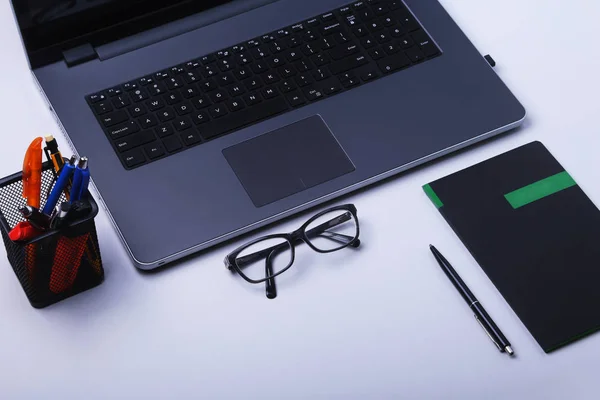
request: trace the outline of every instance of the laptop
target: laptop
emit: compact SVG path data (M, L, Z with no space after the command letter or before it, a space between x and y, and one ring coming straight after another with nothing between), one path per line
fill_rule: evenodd
M152 269L237 236L516 127L524 120L526 111L437 0L236 0L232 1L152 0L11 0L35 81L76 154L88 157L95 187L134 264L141 269Z

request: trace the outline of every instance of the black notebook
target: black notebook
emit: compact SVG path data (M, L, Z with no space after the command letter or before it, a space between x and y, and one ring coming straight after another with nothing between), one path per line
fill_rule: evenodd
M600 212L572 178L540 142L533 142L423 186L426 193L545 352L549 352L584 336L600 328Z

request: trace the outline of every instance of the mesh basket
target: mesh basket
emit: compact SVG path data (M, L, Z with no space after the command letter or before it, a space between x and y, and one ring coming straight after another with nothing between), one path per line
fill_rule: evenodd
M89 215L59 230L51 230L28 242L13 242L8 235L11 229L24 220L18 210L27 204L22 195L22 174L18 173L0 180L0 226L9 261L29 300L33 307L42 308L96 286L104 280L104 274L94 219L98 212L98 206L89 192L87 198L93 208ZM50 163L45 163L43 167L41 197L41 205L45 204L47 195L53 184L54 176ZM63 193L58 204L66 200Z

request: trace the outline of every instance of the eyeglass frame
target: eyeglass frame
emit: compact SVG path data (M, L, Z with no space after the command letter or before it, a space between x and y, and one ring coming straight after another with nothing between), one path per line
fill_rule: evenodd
M354 204L346 204L329 208L317 214L312 217L298 229L290 233L267 235L256 239L238 248L226 256L224 260L225 266L228 270L237 272L243 279L250 283L255 284L263 283L280 275L288 270L295 263L295 251L296 243L303 242L315 251L322 254L336 252L348 247L357 247L361 244L359 239L360 231L359 221L357 215L357 210ZM289 245L291 252L291 260L288 266L280 271L271 276L267 276L263 279L259 280L254 280L247 277L242 271L235 261L241 252L257 243L271 239L284 239ZM341 210L348 211L352 216L356 224L356 234L353 239L338 248L327 250L323 250L316 247L307 236L306 228L316 220L326 214ZM270 250L269 258L276 248L267 248L259 252ZM312 229L316 229L324 225L324 223ZM329 220L326 224L332 223Z

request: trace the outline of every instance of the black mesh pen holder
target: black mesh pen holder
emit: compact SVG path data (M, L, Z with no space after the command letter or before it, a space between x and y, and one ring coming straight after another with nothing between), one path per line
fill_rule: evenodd
M8 233L20 222L25 221L18 209L26 205L26 201L22 196L22 174L18 173L0 180L0 227L9 261L32 306L36 308L43 308L100 284L104 278L104 274L94 219L98 212L97 204L88 191L84 200L89 201L92 210L87 215L58 230L49 230L32 240L25 242L12 242ZM46 162L43 167L41 197L41 205L45 204L47 195L53 184L54 176L51 165ZM67 200L63 193L59 203Z

